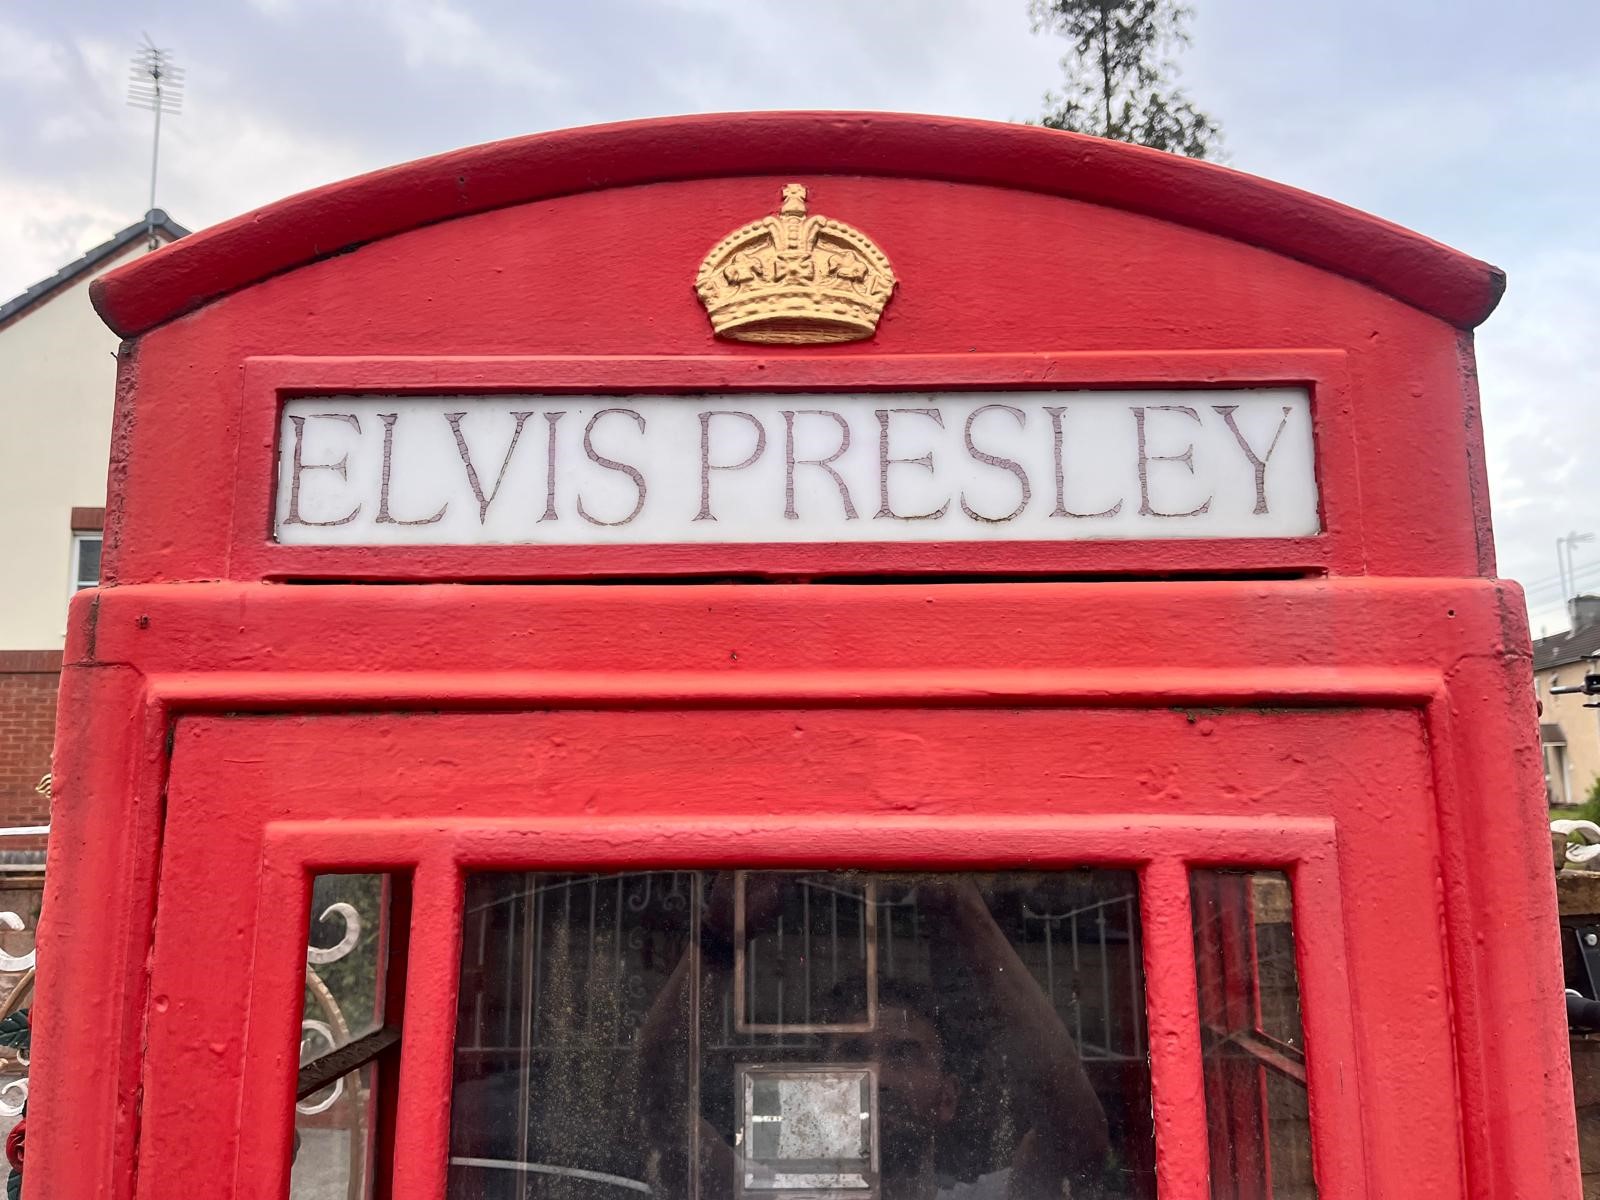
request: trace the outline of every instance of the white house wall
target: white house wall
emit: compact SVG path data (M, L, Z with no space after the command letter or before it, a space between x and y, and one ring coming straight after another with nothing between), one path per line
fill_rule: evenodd
M105 502L118 340L92 309L87 291L92 275L86 275L0 330L0 411L4 418L4 435L0 440L0 650L59 650L63 647L71 568L70 510L74 507L100 508ZM143 250L137 241L121 259ZM101 266L100 273L117 263L114 258Z

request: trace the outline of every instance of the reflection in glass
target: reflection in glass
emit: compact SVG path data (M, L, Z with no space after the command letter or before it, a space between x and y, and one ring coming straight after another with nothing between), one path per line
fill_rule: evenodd
M872 878L812 873L734 872L735 969L732 993L736 1028L739 1033L834 1032L870 1029L874 1022L877 991L877 882Z
M801 1067L746 1065L738 1068L741 1109L733 1141L742 1146L736 1190L743 1192L863 1191L872 1187L877 1174L876 1119L876 1064L831 1064Z
M693 1200L747 1197L989 1200L1004 1197L1153 1198L1155 1189L1136 876L1115 870L932 876L839 872L660 872L603 875L478 873L467 884L451 1137L450 1197L456 1200L622 1197L630 1192Z
M1213 1200L1311 1200L1318 1194L1313 1176L1304 1044L1294 943L1292 895L1288 877L1277 871L1245 872L1196 869L1191 875L1199 1004L1202 1031Z
M369 1195L371 1136L372 1067L368 1065L343 1077L297 1104L289 1200L360 1200Z

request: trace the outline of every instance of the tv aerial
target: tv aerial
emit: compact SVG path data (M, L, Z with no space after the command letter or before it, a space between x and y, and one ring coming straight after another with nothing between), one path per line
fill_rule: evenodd
M1600 696L1600 653L1583 655L1583 660L1588 664L1581 684L1565 686L1552 686L1550 690L1551 695L1570 694L1581 694L1591 697ZM1600 708L1600 703L1585 703L1583 707Z
M175 65L171 51L155 45L149 35L144 34L144 43L131 61L128 105L152 112L154 116L149 198L146 217L148 247L153 250L158 244L154 231L154 218L162 115L179 115L181 109L185 70Z

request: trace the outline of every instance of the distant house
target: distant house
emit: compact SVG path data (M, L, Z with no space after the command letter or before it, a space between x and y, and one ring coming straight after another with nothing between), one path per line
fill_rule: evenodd
M1600 596L1581 595L1569 603L1572 630L1534 641L1533 666L1536 693L1543 706L1541 733L1547 794L1552 805L1581 804L1600 775L1600 710L1584 706L1600 700L1582 695L1554 695L1551 688L1579 685L1588 670L1600 671L1600 661L1588 662L1585 656L1600 654Z
M187 234L162 210L155 210L0 307L0 408L6 427L0 442L0 827L39 825L48 820L48 797L37 788L49 768L68 599L72 591L98 583L119 338L101 322L89 303L88 286L94 278L131 257Z

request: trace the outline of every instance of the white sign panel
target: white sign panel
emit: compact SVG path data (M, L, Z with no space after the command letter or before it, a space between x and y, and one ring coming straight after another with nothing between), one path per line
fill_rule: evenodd
M289 399L281 416L275 528L279 543L304 545L647 544L1210 538L1281 538L1315 534L1319 528L1310 397L1301 389L1236 390L542 396L326 396Z

